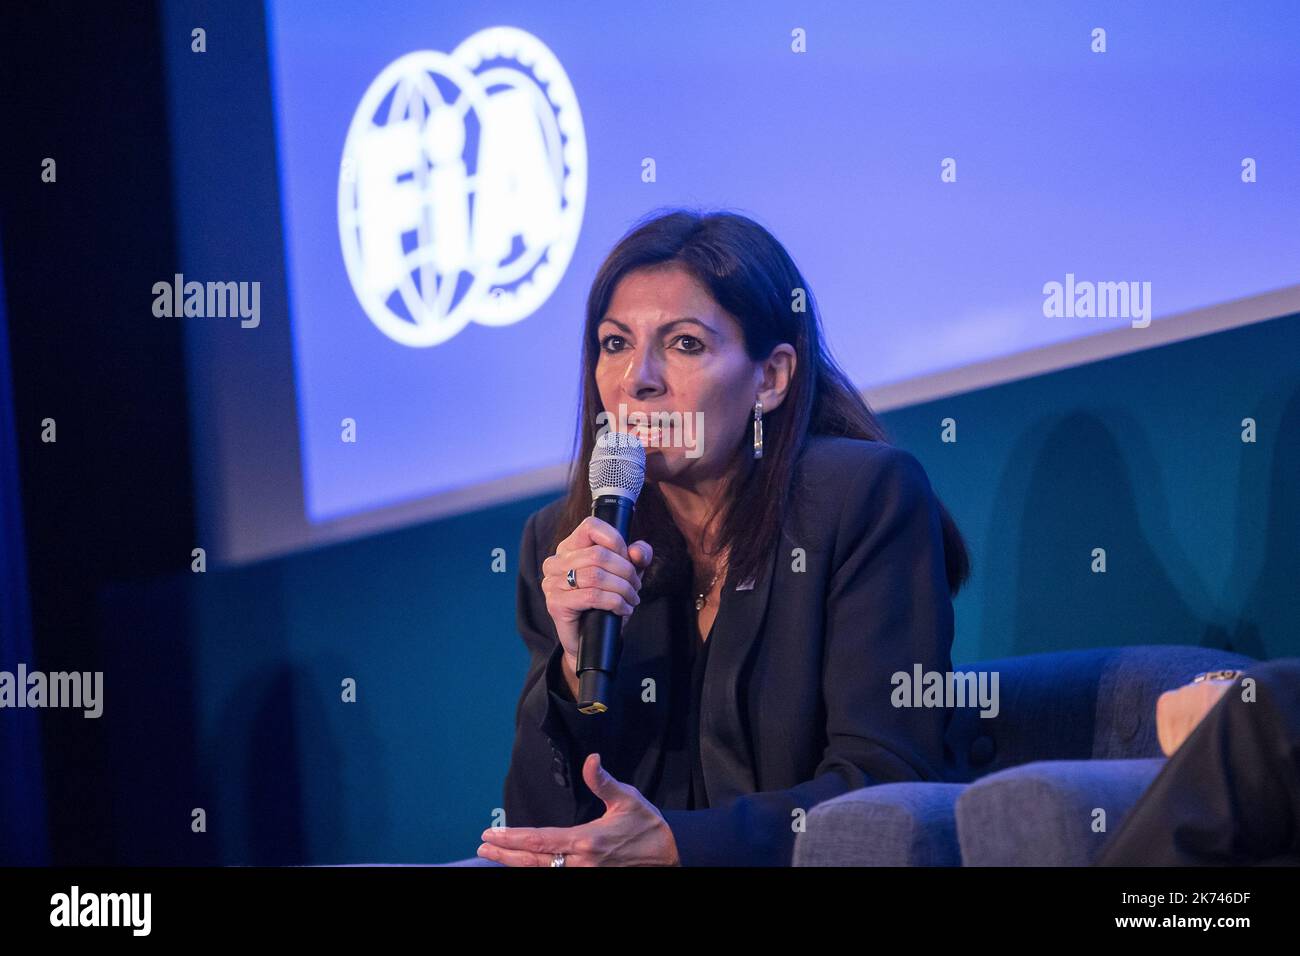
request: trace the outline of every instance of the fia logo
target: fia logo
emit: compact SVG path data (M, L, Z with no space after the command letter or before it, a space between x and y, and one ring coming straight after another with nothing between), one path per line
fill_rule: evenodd
M471 322L498 327L518 322L538 309L555 290L571 259L581 226L586 197L587 157L583 123L571 83L554 54L535 36L513 27L492 27L471 35L452 52L418 51L404 55L385 68L366 90L351 122L343 151L338 190L338 218L343 257L357 299L375 326L396 343L425 348L446 342Z

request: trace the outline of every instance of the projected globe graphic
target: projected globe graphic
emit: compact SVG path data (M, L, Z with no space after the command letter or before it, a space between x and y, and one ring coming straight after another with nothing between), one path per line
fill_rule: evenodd
M450 54L417 50L386 66L364 93L349 129L339 170L338 215L341 247L354 294L372 323L394 342L425 348L447 341L471 322L492 326L510 325L532 314L553 292L570 260L581 226L586 189L586 146L581 117L571 85L555 57L538 39L518 29L497 27L475 33Z

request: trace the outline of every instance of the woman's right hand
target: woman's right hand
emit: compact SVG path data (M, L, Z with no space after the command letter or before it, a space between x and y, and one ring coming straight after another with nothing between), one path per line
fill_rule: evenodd
M628 547L614 526L594 516L588 516L557 546L556 553L545 559L541 566L543 577L541 586L565 656L566 676L576 674L580 638L579 621L583 611L594 608L606 609L620 615L626 623L638 603L643 571L650 565L653 555L652 547L641 539ZM570 569L575 569L577 589L570 587L566 576Z

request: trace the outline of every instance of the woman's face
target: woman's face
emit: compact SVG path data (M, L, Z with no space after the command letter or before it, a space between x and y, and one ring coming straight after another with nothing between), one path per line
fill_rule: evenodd
M617 285L596 334L600 345L595 377L608 428L636 433L647 447L647 480L689 485L724 475L731 451L751 429L755 399L761 399L765 413L776 408L784 396L794 365L793 347L779 344L765 363L751 360L745 352L741 326L712 299L707 290L679 266L667 266L630 271ZM637 412L663 427L638 427ZM655 413L678 413L674 418L655 420Z

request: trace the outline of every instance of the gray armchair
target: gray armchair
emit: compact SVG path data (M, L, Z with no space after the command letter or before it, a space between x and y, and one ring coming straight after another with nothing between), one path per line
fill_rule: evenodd
M957 708L947 737L952 757L944 782L881 784L845 794L812 807L796 841L793 861L795 866L1036 865L1088 865L1165 763L1156 735L1155 706L1160 693L1186 683L1198 672L1223 668L1245 669L1257 661L1241 654L1199 647L1156 645L1056 652L986 661L959 670L999 673L999 712L994 718L981 717L977 708Z

